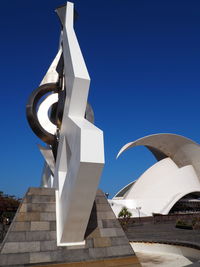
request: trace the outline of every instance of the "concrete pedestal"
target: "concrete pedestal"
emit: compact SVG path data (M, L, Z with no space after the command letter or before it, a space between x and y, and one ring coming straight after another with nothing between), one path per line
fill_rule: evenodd
M9 229L9 230L2 244L0 254L0 266L14 266L18 267L25 266L52 266L50 265L60 266L82 266L140 266L126 236L114 214L107 200L101 190L97 191L95 200L85 235L86 245L81 247L74 246L72 247L58 247L56 240L56 222L55 199L55 190L46 188L30 188L24 198ZM78 265L80 262L88 265ZM95 262L100 265L92 265Z

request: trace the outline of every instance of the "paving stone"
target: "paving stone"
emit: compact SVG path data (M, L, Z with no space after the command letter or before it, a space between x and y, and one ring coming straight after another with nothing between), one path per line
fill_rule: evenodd
M118 220L116 219L113 219L109 220L102 220L102 224L103 228L121 228L121 226Z
M53 240L49 241L41 241L40 243L40 247L41 251L49 251L56 250L57 248L57 244L56 240Z
M33 252L40 251L40 242L34 241L36 242L9 242L5 243L1 252L3 254L18 253Z
M50 231L56 231L56 223L57 222L53 221L48 222L50 223Z
M122 246L118 246L108 247L106 248L108 255L113 256L125 256L132 255L134 254L133 250L130 245L120 245Z
M48 222L31 222L31 225L30 230L33 231L41 231L50 230L50 223Z
M15 266L17 264L15 263L20 264L28 264L29 262L29 253L22 253L18 254L13 254L9 255L9 257L5 254L3 255L2 253L0 256L0 266L5 267L7 265Z
M16 219L14 220L19 221L39 221L40 219L40 213L38 212L20 212L16 215Z
M126 236L121 236L123 237L110 237L112 247L113 246L119 246L124 245L128 243L128 240Z
M97 196L95 199L96 204L107 204L108 203L106 198L105 197L101 197Z
M66 249L64 252L64 249L62 255L64 260L68 262L84 261L89 259L89 249L78 249L76 250L71 250L67 251L70 253L66 253Z
M98 220L97 223L97 224L99 228L103 228L103 225L102 220Z
M103 219L116 219L116 218L113 212L111 211L108 211L104 212L98 212L97 214L97 218L98 220Z
M100 233L102 237L108 237L117 236L117 231L116 230L118 229L114 228L102 228L104 229L100 229Z
M51 262L64 262L64 256L66 252L63 250L61 249L56 251L52 251L48 254L50 254Z
M29 241L42 241L47 240L45 241L52 240L56 240L56 232L54 231L33 231L31 232L26 232L26 240Z
M96 205L97 211L97 212L100 211L111 211L111 210L110 206L106 203L107 204L100 204Z
M100 231L100 230L101 229L97 228L93 230L92 230L88 236L87 237L87 238L91 238L100 237L101 236Z
M106 237L101 237L99 238L95 238L93 239L94 245L95 248L100 247L107 247L111 246L111 242L110 238Z
M26 200L27 203L55 203L55 196L49 195L27 195Z
M53 203L36 203L30 204L32 203L27 203L27 211L30 212L55 212L55 204Z
M30 263L40 263L51 262L51 253L47 252L33 252L35 253L30 253Z
M14 222L12 226L11 231L29 231L30 229L30 222Z
M103 259L107 257L108 255L107 248L89 248L89 255L91 258L92 259Z
M24 203L20 206L19 211L20 212L27 212L27 204Z
M94 247L94 244L93 239L86 239L86 248L90 248Z
M43 212L41 213L40 214L40 221L55 221L56 219L56 213L54 212Z
M102 197L103 196L104 197L105 196L103 192L99 189L97 189L96 195L98 198L98 196Z
M36 188L30 187L32 188L29 188L27 195L53 195L54 197L55 193L55 189L47 188Z
M19 241L26 241L26 232L9 232L9 233L6 240L7 242L12 241L12 242Z
M116 228L117 237L118 236L125 236L125 233L122 228Z

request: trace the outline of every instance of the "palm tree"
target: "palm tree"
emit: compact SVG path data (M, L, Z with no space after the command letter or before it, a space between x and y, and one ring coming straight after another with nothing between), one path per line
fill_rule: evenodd
M128 211L129 210L125 207L123 207L119 213L118 216L120 218L130 218L132 215L132 213Z
M124 229L125 231L127 227L127 225L129 220L132 215L132 213L128 211L129 210L125 207L123 207L119 213L118 216L118 218L122 218L120 221L121 225Z

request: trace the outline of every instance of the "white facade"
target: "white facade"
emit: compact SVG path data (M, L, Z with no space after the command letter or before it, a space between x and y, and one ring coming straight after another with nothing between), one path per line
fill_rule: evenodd
M160 134L146 137L140 140L140 144L145 145L145 139L148 139L148 146L151 146L151 151L156 151L157 155L162 155L162 158L155 164L147 170L138 178L136 182L120 193L116 194L114 198L109 201L117 217L123 206L127 207L132 214L133 217L144 216L152 216L153 213L168 214L169 212L176 202L189 193L200 192L200 181L198 173L195 168L198 163L197 160L194 165L187 163L198 157L200 160L199 145L190 140L178 135L166 134ZM136 146L138 141L135 141L123 147L120 153L129 148L130 147ZM163 145L167 146L166 139L170 142L168 148L168 153L171 152L171 157L168 157ZM176 161L172 159L174 154L179 155L177 162L178 161L183 163L178 165ZM157 145L157 150L153 146L153 142L151 143L152 139ZM188 154L186 147L190 148ZM182 139L178 143L177 139ZM190 146L188 146L188 142L190 142ZM185 154L181 157L181 153ZM191 149L193 147L193 152Z

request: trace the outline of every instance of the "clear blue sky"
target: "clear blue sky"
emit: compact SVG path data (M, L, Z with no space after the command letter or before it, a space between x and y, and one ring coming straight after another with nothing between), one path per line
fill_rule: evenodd
M79 41L91 78L91 83L89 100L94 108L96 125L104 131L106 164L101 180L100 186L104 191L109 192L111 196L123 186L135 179L147 168L155 162L153 156L144 148L138 147L125 153L116 161L116 155L121 147L126 143L149 134L168 132L180 134L192 139L196 142L200 142L200 9L200 0L170 0L166 1L154 0L111 0L107 1L91 0L75 0L75 6L80 16L75 27ZM43 159L36 145L41 142L33 133L26 122L25 109L28 96L39 84L49 65L56 54L60 30L60 25L54 10L57 6L66 3L62 0L14 0L1 2L0 26L1 40L0 44L1 102L0 108L1 118L1 129L0 133L1 153L0 190L6 193L23 196L29 186L39 186L43 163Z

